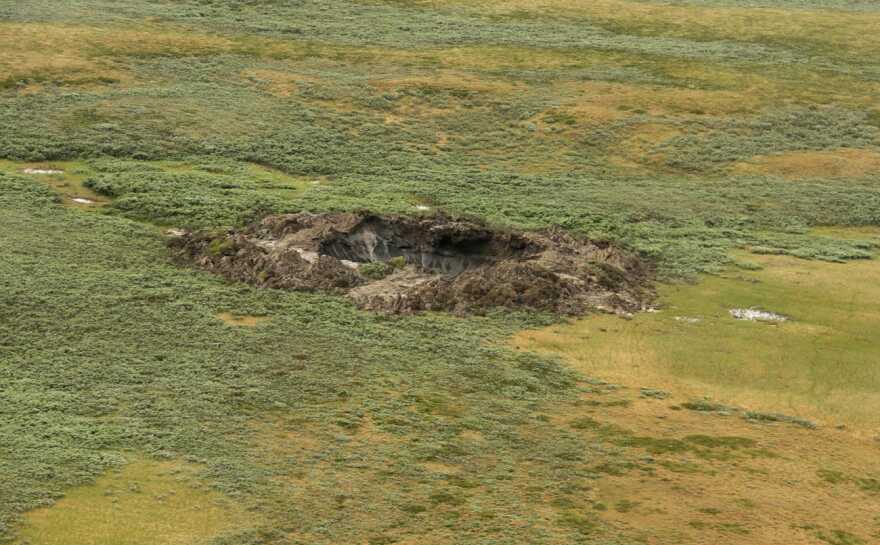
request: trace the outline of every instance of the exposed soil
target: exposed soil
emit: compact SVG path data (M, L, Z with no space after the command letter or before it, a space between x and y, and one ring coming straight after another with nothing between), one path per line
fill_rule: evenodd
M317 215L302 213L270 216L239 231L175 232L169 243L177 259L237 281L242 281L262 287L344 293L362 308L400 313L428 310L442 310L463 313L491 307L532 308L579 315L590 310L629 312L642 309L654 297L649 285L652 269L636 256L608 244L579 239L556 229L536 233L494 230L481 223L437 217L427 218L351 213Z

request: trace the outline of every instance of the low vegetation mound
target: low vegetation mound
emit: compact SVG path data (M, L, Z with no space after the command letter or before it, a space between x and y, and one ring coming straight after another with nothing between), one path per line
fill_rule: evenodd
M400 313L428 310L441 310L462 313L493 307L530 308L577 315L593 309L624 313L640 309L653 297L649 284L652 269L635 255L605 243L580 239L555 229L536 232L497 231L479 222L436 217L424 218L363 213L272 215L243 229L228 231L188 231L176 233L169 243L177 259L237 281L273 288L344 293L362 308Z

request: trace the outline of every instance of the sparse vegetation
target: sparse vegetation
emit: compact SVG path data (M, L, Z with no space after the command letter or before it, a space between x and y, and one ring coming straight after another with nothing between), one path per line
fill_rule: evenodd
M365 277L376 280L384 277L405 266L405 258L399 256L386 261L379 261L361 264L358 268L359 272Z

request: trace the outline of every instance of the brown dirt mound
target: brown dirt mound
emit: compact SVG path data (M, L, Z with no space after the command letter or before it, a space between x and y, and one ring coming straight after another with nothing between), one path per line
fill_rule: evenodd
M271 288L334 292L345 294L362 308L400 313L428 310L442 310L463 313L491 307L530 308L577 315L593 309L617 312L629 312L641 309L654 297L649 285L652 269L634 255L604 243L578 239L558 230L534 232L498 231L476 221L453 220L444 217L422 218L355 213L317 215L301 213L271 216L244 229L225 232L208 231L176 233L169 243L177 259L232 279Z

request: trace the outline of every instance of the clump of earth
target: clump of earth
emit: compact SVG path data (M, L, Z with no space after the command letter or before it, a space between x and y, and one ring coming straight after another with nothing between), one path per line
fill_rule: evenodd
M580 239L555 228L536 233L492 229L479 221L355 213L319 214L302 213L270 216L243 229L226 231L174 231L169 243L176 259L234 280L269 288L343 293L361 308L399 313L435 310L465 313L493 307L542 309L565 314L580 314L593 310L626 313L644 309L654 296L650 287L651 267L635 255L607 243Z

